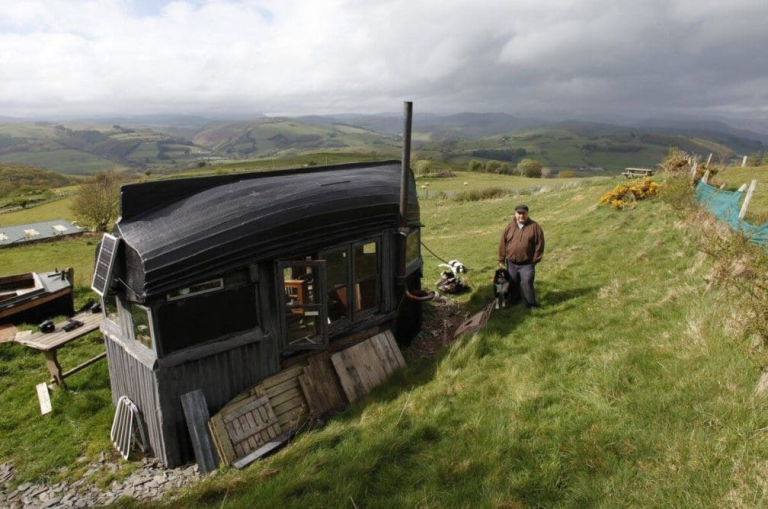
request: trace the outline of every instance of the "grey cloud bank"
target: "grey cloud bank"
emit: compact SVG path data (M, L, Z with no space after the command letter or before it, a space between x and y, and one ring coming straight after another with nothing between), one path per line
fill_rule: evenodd
M415 100L420 110L447 113L466 111L504 112L531 116L629 118L672 115L766 119L768 111L768 2L753 0L683 0L636 2L587 0L567 1L458 1L404 0L360 1L230 0L155 2L144 0L32 0L0 3L0 116L263 112L289 114L393 111L402 100Z

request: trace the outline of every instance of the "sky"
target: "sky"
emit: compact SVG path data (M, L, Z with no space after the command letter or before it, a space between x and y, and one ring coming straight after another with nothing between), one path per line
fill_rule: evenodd
M416 111L447 114L467 111L496 112L543 118L632 118L671 117L768 119L768 0L751 0L249 0L0 0L0 116L60 116L172 114L265 114L280 115L399 112L405 99L414 101Z

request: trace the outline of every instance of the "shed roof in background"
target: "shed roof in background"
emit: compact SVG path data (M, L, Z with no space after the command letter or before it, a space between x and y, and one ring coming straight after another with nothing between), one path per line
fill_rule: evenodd
M12 246L46 239L50 239L82 233L84 229L74 225L68 221L61 219L20 225L8 226L2 226L2 216L0 216L0 247Z

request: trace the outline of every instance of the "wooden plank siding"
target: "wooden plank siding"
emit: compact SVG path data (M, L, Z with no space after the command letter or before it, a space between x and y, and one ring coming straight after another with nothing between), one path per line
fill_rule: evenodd
M137 407L143 421L149 446L155 456L164 461L166 457L165 445L163 440L157 403L157 388L155 376L153 371L127 352L121 345L105 335L105 341L111 386L113 405L117 404L118 399L122 396L127 396Z
M246 388L279 371L278 353L276 342L268 339L205 358L183 364L157 372L159 391L159 407L162 411L162 426L166 437L178 437L173 447L166 443L167 451L164 463L170 468L183 464L191 459L193 455L180 400L180 395L200 388L205 395L211 415L215 413Z
M154 453L167 467L172 468L186 463L194 458L180 396L200 388L205 396L211 414L215 413L240 392L279 370L277 344L268 340L248 344L235 349L161 370L153 370L131 356L117 342L107 339L107 353L114 404L121 395L127 395L138 407L144 419L150 445Z

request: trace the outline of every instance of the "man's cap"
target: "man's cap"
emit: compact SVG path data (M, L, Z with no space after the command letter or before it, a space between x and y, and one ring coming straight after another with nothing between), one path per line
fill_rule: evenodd
M526 212L526 214L529 210L528 206L523 204L520 204L515 207L515 211L518 212Z

